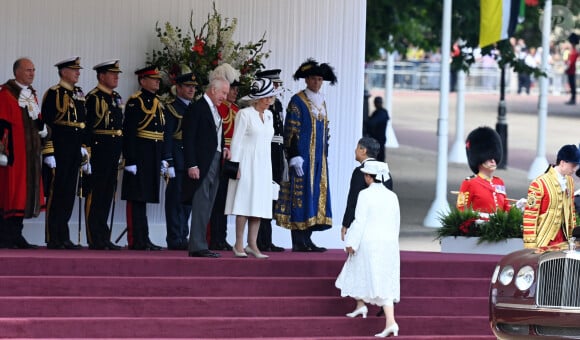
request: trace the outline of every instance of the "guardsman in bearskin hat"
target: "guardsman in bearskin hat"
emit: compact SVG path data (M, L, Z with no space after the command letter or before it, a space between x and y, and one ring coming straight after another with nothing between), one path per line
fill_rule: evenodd
M462 183L459 192L456 205L458 209L462 211L467 208L471 208L475 211L482 212L485 219L486 215L500 209L508 212L511 206L508 200L504 183L502 179L492 175L502 158L502 146L500 137L495 130L484 126L471 131L466 140L466 150L469 166L475 174L466 178Z
M75 56L56 63L60 80L58 84L50 88L44 95L41 112L44 120L52 132L50 140L45 146L43 151L45 168L50 175L45 177L49 183L46 219L46 233L47 249L80 249L81 245L71 243L68 223L71 217L75 201L79 169L83 163L83 171L86 173L90 172L89 159L90 155L86 147L86 122L85 97L81 88L75 85L79 79L81 66L79 57Z
M166 240L168 249L173 250L187 250L188 242L189 227L188 223L192 208L190 204L182 203L181 196L183 179L186 174L186 170L184 162L182 135L182 118L194 97L198 83L193 73L185 73L175 78L175 97L167 106L166 123L164 137L163 159L168 163L168 167L166 176L168 180L165 192L165 212L167 233Z
M125 161L122 188L122 199L126 200L127 236L129 249L138 250L161 250L160 246L153 244L149 238L149 229L146 211L146 203L159 203L160 183L160 168L166 172L168 167L167 161L162 163L162 150L163 146L165 118L163 105L161 100L156 94L160 86L161 76L156 66L149 66L136 71L141 90L132 95L126 104L123 128L123 154Z
M275 182L281 185L285 166L284 144L283 135L284 124L283 109L282 104L276 96L275 101L269 108L273 115L273 119L274 135L272 139L271 146L272 177ZM271 219L262 219L258 234L257 243L260 251L283 252L284 248L274 245L272 241L272 230ZM281 69L272 69L255 73L256 78L266 78L271 80L275 89L281 87L283 82L280 77ZM272 208L275 209L275 201Z
M329 121L325 97L320 91L324 81L329 81L332 86L338 81L331 66L326 63L320 64L313 59L309 59L298 68L293 77L296 81L301 78L305 78L306 88L295 94L291 99L288 106L284 129L284 143L286 154L289 160L289 182L284 182L281 187L280 196L277 203L275 217L279 225L291 230L293 251L304 252L326 252L326 248L316 246L311 239L312 231L322 231L331 228L332 224L330 189L327 163L329 132Z
M571 144L562 146L558 152L555 164L549 166L546 172L532 181L528 189L527 201L525 206L523 220L523 240L525 248L535 248L551 246L565 246L573 231L576 226L576 217L574 203L574 180L571 176L579 169L580 159L580 151L576 145Z
M122 149L122 127L123 122L122 99L118 92L114 90L118 85L119 73L122 72L119 65L119 60L110 60L97 64L93 68L96 72L98 83L96 87L88 93L86 99L88 143L91 151L91 173L84 181L87 185L88 194L85 204L85 213L87 238L89 249L102 250L118 250L122 248L110 242L111 231L107 221L117 186L119 161Z

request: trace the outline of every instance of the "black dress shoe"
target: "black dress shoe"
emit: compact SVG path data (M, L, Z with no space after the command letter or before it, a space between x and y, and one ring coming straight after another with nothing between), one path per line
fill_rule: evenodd
M224 242L224 250L228 251L232 251L233 249L233 247L226 242Z
M202 250L200 251L190 251L188 254L189 257L200 257L217 258L221 257L221 255L217 253L212 252L209 250Z
M59 242L53 241L49 241L47 244L47 249L65 249L63 244Z
M323 247L319 247L315 245L315 244L311 242L308 246L309 247L311 252L326 252L327 250L327 248Z
M310 246L309 248L308 246L301 244L294 244L292 248L292 252L311 252Z
M23 236L19 236L21 237L18 237L14 244L14 248L19 249L38 249L39 247L39 246L31 244L29 244Z
M140 251L145 250L150 250L147 247L147 245L141 244L133 244L128 247L129 250L136 250Z
M146 245L147 250L156 251L162 250L162 247L154 244L150 241L148 241Z
M284 248L276 246L277 245L271 244L269 248L269 251L272 252L284 252L285 250Z
M232 246L227 243L228 242L222 242L224 243L210 244L209 249L209 250L220 251L231 251L233 250Z
M73 250L78 250L82 249L82 246L77 244L72 243L70 240L67 240L63 242L62 245L64 249Z
M108 240L104 241L106 249L111 250L121 250L122 248L122 247L115 244Z

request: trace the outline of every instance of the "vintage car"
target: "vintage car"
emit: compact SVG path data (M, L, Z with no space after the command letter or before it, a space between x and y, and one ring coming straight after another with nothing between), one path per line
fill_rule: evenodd
M523 249L504 256L497 265L493 274L491 282L489 301L490 324L493 332L500 339L527 339L534 338L567 339L580 339L580 252L571 245L569 250L562 250L558 248L548 249Z

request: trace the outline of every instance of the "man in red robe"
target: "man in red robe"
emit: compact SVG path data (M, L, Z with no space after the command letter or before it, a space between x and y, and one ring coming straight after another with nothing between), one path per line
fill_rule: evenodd
M37 217L44 205L44 196L41 181L41 138L46 137L48 131L40 118L40 110L35 90L31 87L35 73L35 67L31 60L24 58L17 59L13 66L14 79L10 79L0 87L0 189L0 244L0 248L17 248L24 249L37 248L37 246L28 243L22 234L24 218Z

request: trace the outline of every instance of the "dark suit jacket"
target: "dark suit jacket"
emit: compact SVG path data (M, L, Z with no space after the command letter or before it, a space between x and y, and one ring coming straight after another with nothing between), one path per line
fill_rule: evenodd
M351 224L355 217L355 210L357 202L358 196L361 190L367 188L364 178L364 173L360 169L363 167L364 161L360 166L356 167L353 171L351 178L349 190L345 212L343 217L342 226L349 228ZM388 189L392 191L393 185L392 178L392 174L391 178L387 181L383 183Z
M224 142L223 128L220 137L217 133L217 128L214 121L210 107L204 97L202 97L190 105L185 112L182 122L183 142L185 166L185 171L192 167L198 166L200 173L200 180L193 180L186 175L184 179L182 197L182 201L186 203L190 203L195 192L207 174L216 151L217 151L218 137L221 138L221 145L223 151Z

